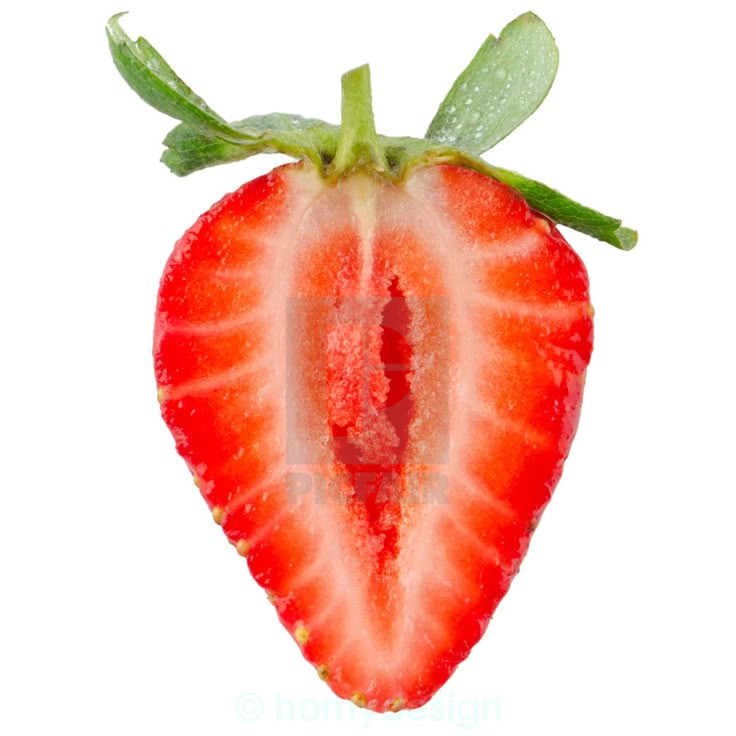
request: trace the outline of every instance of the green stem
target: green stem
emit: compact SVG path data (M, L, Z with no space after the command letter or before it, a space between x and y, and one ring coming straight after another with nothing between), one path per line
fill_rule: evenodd
M369 65L363 65L344 74L342 78L342 113L341 128L331 176L337 179L349 171L364 166L371 166L382 173L389 170L385 152L380 144L376 131L372 107L371 87Z

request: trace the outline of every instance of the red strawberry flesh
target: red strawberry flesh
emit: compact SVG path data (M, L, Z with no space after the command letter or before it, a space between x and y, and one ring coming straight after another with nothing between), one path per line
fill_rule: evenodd
M592 345L592 317L585 268L551 222L532 211L515 191L479 173L449 165L415 168L399 185L362 171L329 185L306 163L287 165L247 184L215 205L178 242L161 280L155 332L155 361L164 417L205 498L231 542L243 553L256 580L268 591L286 628L336 694L379 711L425 704L477 642L525 555L532 531L559 478L578 422L585 373Z

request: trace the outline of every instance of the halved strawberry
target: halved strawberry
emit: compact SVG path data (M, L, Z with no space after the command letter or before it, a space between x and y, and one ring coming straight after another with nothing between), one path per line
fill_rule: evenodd
M425 141L380 138L373 127L366 67L344 77L343 127L294 124L254 137L251 127L223 122L177 79L165 79L169 92L157 106L185 121L168 137L169 161L184 170L250 155L254 148L300 148L303 159L250 182L212 206L178 242L161 279L155 327L155 367L163 415L215 518L269 595L281 619L307 658L336 694L377 711L419 707L441 686L478 640L517 571L538 520L557 483L575 432L594 333L585 268L548 217L532 209L519 192L497 179L520 176L489 168L463 149L446 148L443 141L458 129L451 92ZM133 44L112 20L111 43L118 67L149 102L154 81L170 71L146 43ZM539 19L524 15L480 60L491 65L516 32L539 34ZM598 236L632 246L634 236L616 221L596 213ZM590 213L557 194L545 211L574 206L567 218ZM527 191L542 199L552 191L525 179Z

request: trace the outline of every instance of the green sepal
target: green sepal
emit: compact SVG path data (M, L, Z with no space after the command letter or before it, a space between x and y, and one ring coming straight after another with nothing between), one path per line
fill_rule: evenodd
M553 82L557 71L559 54L553 37L542 20L532 13L525 13L507 25L498 38L489 36L464 71L459 75L431 123L425 136L428 140L465 150L477 155L487 151L517 127L537 109L546 96Z
M112 17L108 22L106 31L113 60L118 70L130 87L147 103L161 112L189 124L201 132L240 142L249 138L233 128L215 112L176 75L169 65L150 43L141 36L135 43L120 27L119 19L125 12Z
M337 128L317 120L279 113L253 117L230 124L220 116L178 76L152 45L142 37L134 42L123 30L119 22L122 13L112 17L108 22L106 30L112 56L117 69L132 89L146 102L159 111L182 122L168 134L164 142L167 148L161 159L175 174L184 175L209 166L241 160L257 153L281 153L298 158L307 157L320 169L325 159L333 157L337 144Z
M162 155L161 159L173 173L183 176L208 167L242 160L258 153L280 153L298 158L305 155L319 170L334 157L337 146L339 128L320 120L282 113L273 113L268 115L250 117L230 124L234 129L256 136L255 140L236 143L201 133L193 126L183 123L172 129L163 141L167 148Z
M479 157L447 146L440 147L422 139L380 137L387 153L387 157L398 179L404 178L413 168L443 164L461 166L474 170L511 187L522 195L531 208L554 221L614 246L622 250L630 250L637 244L637 232L622 226L621 220L611 217L579 203L547 185L513 171L494 166Z
M638 237L637 232L622 226L622 220L606 215L579 203L545 184L512 171L491 165L479 158L463 156L457 163L485 174L513 188L523 196L531 208L545 215L555 222L573 229L624 250L630 250L635 247Z

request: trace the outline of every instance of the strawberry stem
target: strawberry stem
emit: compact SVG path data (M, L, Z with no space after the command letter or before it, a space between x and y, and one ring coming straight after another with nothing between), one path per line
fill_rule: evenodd
M372 106L371 87L369 65L363 65L344 74L342 78L342 113L341 126L336 153L333 162L330 178L336 180L348 172L360 167L371 167L380 172L386 172L389 168L387 158L376 132Z

